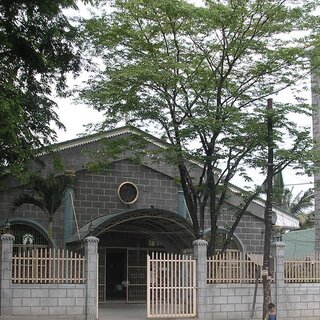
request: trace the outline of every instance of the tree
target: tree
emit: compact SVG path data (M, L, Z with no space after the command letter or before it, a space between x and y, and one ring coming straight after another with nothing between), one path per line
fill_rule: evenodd
M72 177L64 175L65 176L54 177L54 175L50 175L44 178L44 177L34 175L30 177L30 182L28 186L30 188L28 192L21 193L15 200L13 204L13 212L19 207L25 204L30 204L35 206L42 210L43 213L47 216L48 220L48 235L51 240L53 239L53 223L56 212L63 202L67 189L70 185L72 181Z
M130 124L160 132L170 145L163 153L165 160L177 166L180 180L197 238L203 235L205 209L209 210L211 222L211 240L216 238L217 222L223 204L229 195L229 184L238 172L249 181L245 167L263 168L266 164L265 153L266 147L265 98L290 86L309 71L310 65L307 49L313 44L309 36L282 40L279 36L307 26L311 1L306 1L300 6L291 7L283 1L207 1L204 6L196 6L182 0L156 1L130 0L126 1L116 1L113 13L103 13L87 21L84 35L88 40L88 52L103 58L106 65L89 80L87 88L81 91L81 98L95 108L105 112L105 118L99 129L116 125L125 117ZM290 148L278 147L275 151L276 163L275 172L298 160L300 168L308 165L311 145L308 129L298 127L287 119L288 112L308 114L309 108L303 103L299 105L275 104L272 114L274 126L274 142L279 146L287 136L291 137ZM236 221L244 214L250 201L261 192L261 186L257 186L255 192L245 194L243 203L235 213ZM190 165L193 161L202 167L200 175L194 177ZM214 241L210 241L210 251L214 251Z
M60 94L65 88L66 72L78 72L80 67L80 55L77 46L77 28L71 24L63 13L63 9L70 8L75 8L75 0L0 0L0 136L0 176L10 172L15 174L24 172L28 161L36 155L35 150L49 143L56 136L51 124L55 123L59 128L63 127L54 109L56 105L50 96L55 88Z
M299 192L294 198L293 195L293 188L290 189L285 187L283 179L282 172L279 172L274 178L274 190L275 192L274 203L278 206L283 208L292 214L299 218L301 228L304 229L313 227L314 223L314 213L309 211L314 207L314 191L311 187L308 190Z
M125 118L132 125L156 132L170 144L162 153L162 160L176 166L196 238L202 237L206 212L210 218L210 232L209 253L214 252L219 220L225 202L231 195L230 184L238 173L248 181L252 180L245 168L252 167L266 172L266 127L265 120L267 115L272 118L275 159L274 173L295 162L296 168L308 167L309 160L317 154L311 152L312 142L309 136L309 129L301 128L288 119L288 113L308 114L310 110L300 99L297 104L274 104L273 112L264 110L267 98L294 84L310 72L310 51L312 47L317 58L318 47L314 37L292 31L303 30L318 24L319 17L314 14L318 2L306 0L302 2L277 0L265 1L256 0L242 1L206 1L200 6L181 0L118 0L112 13L102 13L86 22L84 36L88 41L89 54L100 57L106 65L96 72L88 82L87 88L81 91L80 98L98 110L104 111L106 117L98 129L105 129L116 125ZM234 211L234 224L230 227L229 239L253 199L262 192L262 186L257 186L241 195L243 200ZM291 138L290 143L284 144L285 138ZM313 67L320 63L315 59ZM125 150L130 142L126 141Z
M274 162L274 146L273 123L271 113L273 106L273 99L268 99L267 105L267 109L270 113L267 117L267 154L267 171L265 183L266 187L266 199L264 217L264 222L265 226L264 231L264 241L263 264L261 274L262 275L263 291L263 318L267 312L268 305L271 301L271 289L269 276L271 272L269 272L271 265L270 261L271 249L272 230L273 190Z
M303 229L307 229L314 228L315 220L315 211L307 213L302 213L298 215L300 228Z

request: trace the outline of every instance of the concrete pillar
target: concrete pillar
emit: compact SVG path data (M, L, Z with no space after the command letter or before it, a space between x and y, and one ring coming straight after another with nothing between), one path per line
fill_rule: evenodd
M312 116L313 124L313 137L315 141L315 146L320 150L320 79L319 72L316 70L312 72L311 79L312 101L314 108ZM315 251L320 255L320 188L318 184L320 180L320 175L317 171L314 176L315 188Z
M1 242L0 271L1 275L0 282L0 290L1 316L12 316L12 307L11 303L12 299L12 291L11 287L12 279L12 264L13 248L14 236L10 234L3 234L1 237Z
M207 241L200 239L193 241L194 255L194 259L196 259L196 268L197 290L197 320L203 320L206 318L207 306L206 300L207 292L207 248L208 244Z
M274 285L275 289L274 291L274 295L272 298L272 302L276 304L277 305L278 315L280 314L281 316L282 306L281 308L281 303L279 303L279 298L283 293L285 287L284 276L284 255L285 245L282 241L281 237L276 237L274 242L271 245L271 253L273 258L274 264L274 275L275 281Z
M68 240L72 237L73 231L73 182L75 174L75 171L71 170L67 170L66 172L65 170L65 176L70 179L70 184L65 193L64 202L64 244L63 242L64 248L66 248L66 244Z
M84 239L84 247L86 262L86 307L85 305L86 313L86 320L94 320L98 319L98 245L99 239L92 236L90 236Z

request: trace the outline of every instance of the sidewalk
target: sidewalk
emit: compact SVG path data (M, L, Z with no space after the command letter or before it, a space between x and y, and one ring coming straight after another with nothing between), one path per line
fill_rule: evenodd
M99 305L99 320L124 320L128 319L133 320L142 320L146 319L147 312L146 309L146 304L135 304L115 303L105 303L107 304L103 304Z
M99 320L142 320L146 319L146 304L130 304L113 302L111 303L99 304ZM71 317L54 317L32 316L33 317L27 316L14 316L10 317L4 316L0 318L0 320L56 320L60 319L71 320Z

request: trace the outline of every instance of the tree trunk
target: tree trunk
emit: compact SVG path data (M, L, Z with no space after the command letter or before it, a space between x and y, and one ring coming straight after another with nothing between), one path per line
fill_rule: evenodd
M192 222L193 225L195 238L197 239L199 238L200 230L199 222L198 217L198 208L197 203L196 192L194 188L190 182L190 178L187 170L184 164L180 164L179 167L179 171L180 175L181 185L185 199L186 205L188 209Z
M218 231L217 220L214 216L214 218L211 218L211 224L210 235L210 239L208 245L207 254L208 256L212 256L215 253L216 249L217 239Z
M53 218L50 217L49 219L48 226L48 235L49 239L51 242L52 244L53 236Z
M267 180L266 178L267 190L267 194L265 212L264 216L265 228L264 250L263 265L263 271L262 275L263 281L263 314L262 319L265 319L266 314L268 310L268 305L271 301L270 273L270 251L271 247L272 225L272 209L273 187L273 132L272 115L268 112L267 119L267 124L268 130L267 137L268 147ZM268 99L267 111L270 112L272 111L272 99Z

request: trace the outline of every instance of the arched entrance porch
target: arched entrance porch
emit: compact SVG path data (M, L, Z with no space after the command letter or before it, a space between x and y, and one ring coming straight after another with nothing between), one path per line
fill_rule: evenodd
M171 253L180 253L191 249L194 238L192 225L189 221L173 212L152 208L148 208L107 215L98 218L88 223L81 228L78 233L73 236L71 242L80 241L89 235L93 235L99 238L99 301L102 302L116 300L122 300L129 303L142 302L146 302L146 258L148 253L152 251L165 251Z

